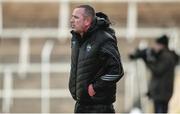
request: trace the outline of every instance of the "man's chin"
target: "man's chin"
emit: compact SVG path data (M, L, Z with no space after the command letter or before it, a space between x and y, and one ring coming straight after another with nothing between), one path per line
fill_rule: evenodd
M75 32L77 30L73 28L71 29Z
M71 30L77 33L80 33L75 29L73 29Z

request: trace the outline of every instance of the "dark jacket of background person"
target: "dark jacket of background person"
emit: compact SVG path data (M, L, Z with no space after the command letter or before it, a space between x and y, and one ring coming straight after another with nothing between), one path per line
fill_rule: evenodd
M149 49L139 50L136 51L136 53L130 55L130 58L133 59L142 58L145 62L147 66L150 70L152 74L152 77L150 81L149 86L148 96L154 100L155 101L169 101L173 93L174 77L175 73L174 75L175 66L177 65L179 57L178 56L174 51L171 51L167 48L166 48L162 50L158 53L155 53L152 48L151 50L149 47Z
M71 52L71 67L69 83L69 89L71 94L74 99L82 104L97 104L95 103L102 104L110 104L114 102L115 100L116 86L116 82L120 80L124 73L123 70L121 63L120 56L117 45L117 43L114 31L110 27L109 29L109 24L105 19L101 18L95 18L92 25L88 30L83 36L83 38L80 38L80 35L72 31ZM96 92L95 96L90 97L88 93L88 88L89 84L93 84L93 87Z

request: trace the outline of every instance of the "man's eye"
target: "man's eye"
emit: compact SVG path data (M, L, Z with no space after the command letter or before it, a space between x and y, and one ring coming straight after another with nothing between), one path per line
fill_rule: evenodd
M80 17L74 16L75 19L78 19Z

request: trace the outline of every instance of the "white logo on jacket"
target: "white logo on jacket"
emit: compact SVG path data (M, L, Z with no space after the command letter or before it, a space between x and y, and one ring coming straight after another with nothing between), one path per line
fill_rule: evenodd
M72 42L73 47L76 43L75 41L72 41Z
M88 53L91 49L92 47L89 43L86 48L86 50Z

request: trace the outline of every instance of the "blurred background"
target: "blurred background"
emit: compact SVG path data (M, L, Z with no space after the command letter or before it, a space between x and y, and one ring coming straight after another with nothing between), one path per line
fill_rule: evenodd
M154 39L164 34L168 35L170 38L170 49L174 49L180 55L180 0L0 0L0 113L39 113L43 112L56 113L66 113L73 112L75 102L72 99L68 90L68 81L69 77L71 48L70 43L71 38L69 22L73 8L82 4L88 4L93 6L97 12L100 11L106 13L113 23L112 27L115 29L118 40L118 46L120 51L125 72L124 77L118 82L117 95L117 100L115 105L116 112L131 112L135 107L139 107L142 112L153 112L152 102L146 95L148 82L150 77L150 73L142 61L130 61L128 58L128 54L135 50L138 47L142 48L153 44ZM179 64L176 70L174 93L169 105L169 112L174 113L180 113L180 68Z

